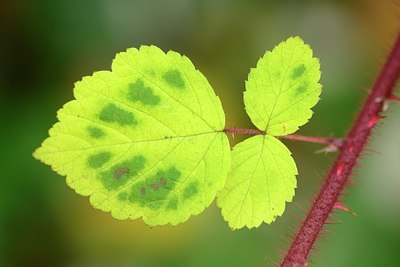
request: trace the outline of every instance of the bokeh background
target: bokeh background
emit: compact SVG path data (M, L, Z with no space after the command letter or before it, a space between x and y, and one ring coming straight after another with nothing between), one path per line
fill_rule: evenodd
M292 151L299 167L298 188L294 202L289 204L284 215L271 225L262 225L259 229L231 231L213 203L204 213L177 227L164 226L151 229L140 221L118 221L91 207L87 198L79 196L66 186L65 179L52 172L50 168L34 160L31 154L47 135L47 131L56 120L56 110L72 98L73 83L97 70L108 69L116 52L146 44L154 44L165 50L174 50L187 55L209 80L223 103L228 127L253 127L244 110L242 95L247 74L264 52L289 36L299 35L312 46L315 55L321 59L323 94L310 123L300 129L301 134L341 137L347 132L399 29L400 5L398 1L374 0L334 1L301 1L154 0L99 0L0 1L0 166L0 266L8 267L39 266L91 267L104 266L189 266L270 266L280 260L275 251L287 248L289 238L323 181L336 154L314 154L322 146L285 141ZM346 191L344 201L358 216L339 211L333 218L336 223L327 227L327 232L318 243L309 266L400 266L400 104L392 104L386 118L380 125L353 178L356 185ZM237 136L231 140L232 145L246 137Z

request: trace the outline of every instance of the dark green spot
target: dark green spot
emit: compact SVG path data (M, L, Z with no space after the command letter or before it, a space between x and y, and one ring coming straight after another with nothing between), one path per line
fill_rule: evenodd
M304 64L302 64L293 69L291 77L295 79L300 77L306 70L306 66L305 68Z
M188 199L192 197L196 194L197 194L199 190L198 187L199 186L197 181L193 181L187 186L185 188L183 192L183 197L184 199Z
M185 87L185 83L183 79L182 78L181 73L177 70L168 70L163 76L163 78L167 83L173 87L180 89L182 89Z
M146 73L153 77L155 77L156 74L154 70L153 69L150 69L146 70Z
M177 210L178 206L178 199L175 197L171 199L166 206L166 209L171 210Z
M165 202L168 196L177 184L177 180L181 177L181 173L174 167L172 167L166 170L160 170L154 175L146 178L131 187L131 192L129 196L129 201L135 203L139 204L140 206L147 207L153 209L159 209Z
M101 167L107 162L111 159L111 153L109 152L102 152L89 156L87 163L92 168L99 168Z
M102 183L104 187L110 190L114 190L117 189L125 184L130 180L136 176L140 171L144 169L146 160L142 155L138 155L129 160L122 162L111 167L107 170L101 173L99 178Z
M105 132L101 129L93 126L89 126L87 129L89 133L90 137L98 139L104 136L105 136Z
M143 80L139 79L134 83L129 85L129 96L131 101L136 102L138 101L145 105L149 105L153 106L158 105L160 101L160 97L159 96L154 94L152 89L149 87L145 86Z
M127 111L118 107L114 104L110 103L103 108L99 115L100 120L111 123L117 123L122 126L129 125L134 125L138 124L132 112Z
M297 95L301 94L306 91L307 88L306 85L299 85L301 86L297 87L296 92Z

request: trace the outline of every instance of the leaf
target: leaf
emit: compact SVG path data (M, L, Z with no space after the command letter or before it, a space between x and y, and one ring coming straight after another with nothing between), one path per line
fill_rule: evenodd
M293 37L283 42L274 48L272 52L266 52L265 56L259 60L256 68L251 70L246 85L246 91L244 95L246 110L252 121L260 130L265 131L265 135L253 137L235 146L232 153L232 168L229 174L225 187L218 195L218 205L222 210L222 215L232 229L237 229L247 226L248 228L257 227L263 222L270 223L283 214L286 202L291 202L295 192L297 168L289 150L274 136L286 135L294 132L312 116L311 108L318 102L321 91L321 86L318 82L320 75L318 58L312 58L312 50L298 37Z
M218 196L218 206L222 208L222 215L232 229L238 229L245 226L249 228L257 227L263 222L270 223L274 221L277 216L281 216L285 208L285 202L290 202L294 196L296 184L297 167L287 147L274 137L266 135L260 135L249 138L235 146L232 153L232 168L227 180L224 188Z
M246 110L255 126L269 134L275 136L280 136L290 134L298 130L299 126L303 125L311 118L312 114L311 108L318 102L322 87L318 82L320 78L319 60L313 56L311 48L299 37L291 37L274 48L272 52L267 51L263 58L258 61L257 67L251 70L246 85L246 90L244 94L244 99Z
M120 219L134 219L141 217L149 225L177 224L187 220L192 215L197 215L214 200L216 193L223 187L230 164L230 149L227 137L223 132L225 121L224 113L220 101L203 75L196 70L188 58L171 51L166 54L156 47L141 46L140 50L130 49L117 55L112 64L112 71L99 71L75 84L74 95L76 99L67 103L57 114L59 121L49 131L49 136L33 156L49 165L58 173L67 176L67 184L81 195L90 196L90 201L94 207L106 211L111 211L113 217Z

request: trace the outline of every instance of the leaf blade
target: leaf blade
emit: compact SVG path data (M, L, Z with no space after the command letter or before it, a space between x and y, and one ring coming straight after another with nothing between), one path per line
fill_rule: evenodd
M112 65L112 71L99 71L75 84L74 95L76 99L67 103L58 112L57 116L59 120L49 131L49 136L35 152L34 157L51 166L58 173L67 177L67 184L79 194L91 197L90 201L94 207L111 213L117 219L134 219L140 217L149 225L178 224L199 213L211 203L223 185L230 165L230 147L226 136L223 132L225 121L224 113L220 102L206 79L193 65L189 59L174 52L165 53L156 47L143 46L139 49L130 49L117 55Z
M260 135L249 138L235 146L232 153L232 168L229 174L223 190L218 194L217 201L218 205L221 209L222 215L232 229L239 229L245 227L251 228L260 226L262 222L270 224L277 216L281 216L285 208L285 203L292 200L296 186L296 182L297 168L289 150L276 138L268 135L262 136Z
M296 131L310 119L312 115L311 108L318 102L322 87L318 82L320 78L319 64L319 60L313 56L311 48L299 37L291 37L274 48L272 52L267 51L265 55L257 62L257 67L252 69L246 82L246 90L244 94L244 100L247 112L255 126L260 129L273 136L280 136L290 134Z

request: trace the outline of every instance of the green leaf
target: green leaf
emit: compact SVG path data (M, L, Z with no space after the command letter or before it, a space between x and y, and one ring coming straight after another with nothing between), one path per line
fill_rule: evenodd
M256 68L251 70L246 85L246 91L244 95L246 110L254 124L266 134L248 139L234 147L232 154L232 167L225 186L218 196L218 204L221 208L223 216L233 230L247 226L248 228L257 227L263 222L270 223L274 221L277 216L281 216L285 208L286 203L291 201L295 193L297 168L289 150L274 136L286 135L294 132L312 116L311 108L318 102L321 91L321 86L318 82L320 77L319 60L312 57L312 50L298 37L293 37L281 43L259 60Z
M244 95L244 99L246 110L255 126L269 134L275 136L280 136L290 134L294 132L311 118L312 114L311 108L319 101L319 96L321 92L321 86L318 82L320 78L319 60L313 56L311 48L298 37L292 37L276 46L272 52L267 51L263 58L258 61L257 67L251 70L246 85L246 91Z
M140 50L130 49L117 55L112 64L112 71L99 71L75 84L74 95L76 99L67 103L58 112L59 121L49 131L50 136L34 154L36 158L51 166L57 173L67 176L67 184L81 195L89 196L93 206L104 211L110 211L115 219L134 219L141 217L149 225L177 224L187 220L192 215L197 215L214 200L216 193L223 187L230 164L230 149L228 139L222 131L225 125L224 113L220 102L205 77L196 69L188 58L171 51L166 54L157 47L142 46Z
M222 210L222 215L232 229L238 229L245 226L249 228L257 227L263 222L270 223L274 221L277 216L281 216L285 208L285 202L290 202L294 195L294 191L296 184L297 167L287 147L274 137L266 135L260 135L249 138L235 146L232 153L232 168L227 180L224 188L218 196L218 205Z

